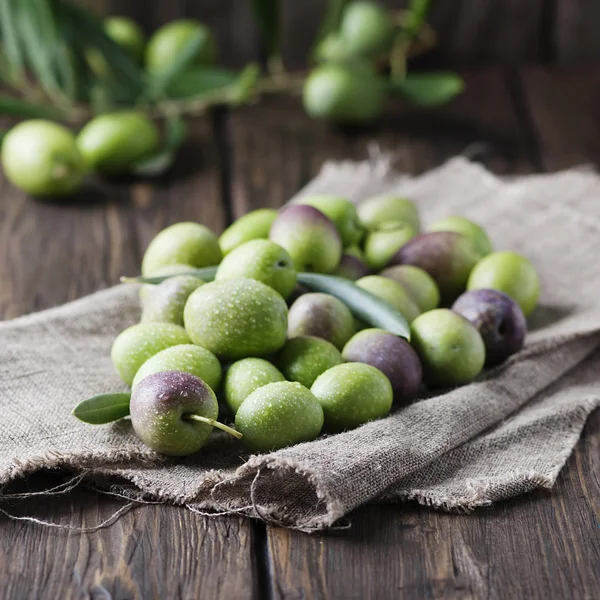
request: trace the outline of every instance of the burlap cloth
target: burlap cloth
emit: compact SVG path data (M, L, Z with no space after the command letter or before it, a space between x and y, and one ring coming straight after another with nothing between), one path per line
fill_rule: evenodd
M539 270L543 284L541 304L532 317L526 348L504 365L482 376L477 382L416 403L388 417L351 431L264 455L246 457L237 441L220 433L198 455L182 460L163 459L142 445L133 434L128 421L95 427L78 422L69 412L77 402L94 394L124 389L110 363L109 352L114 336L139 318L137 287L118 286L54 309L0 324L0 485L40 469L63 467L128 483L127 495L175 503L211 513L236 512L308 531L331 526L353 509L369 501L413 499L436 508L467 510L553 484L579 436L587 416L600 402L600 178L591 172L575 171L503 180L462 159L455 159L438 169L414 179L396 174L386 162L329 164L302 193L331 192L359 200L370 194L388 191L404 195L418 202L425 223L448 214L462 214L485 225L497 249L512 249L530 257Z

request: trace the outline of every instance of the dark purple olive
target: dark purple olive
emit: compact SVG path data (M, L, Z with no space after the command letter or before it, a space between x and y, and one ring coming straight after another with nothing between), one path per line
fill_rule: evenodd
M432 232L417 236L410 240L393 255L389 265L409 264L419 267L428 273L435 281L439 289L442 299L446 303L452 302L460 294L465 290L467 281L472 269L481 257L473 242L462 235L454 232Z
M372 273L368 265L360 258L351 254L344 253L342 256L339 266L333 274L337 276L355 281Z
M345 361L366 363L377 368L387 376L391 383L395 401L404 404L410 402L417 394L420 388L422 379L422 369L419 357L407 341L391 333L381 329L365 329L352 337L345 346L342 352L342 356Z
M518 304L507 295L500 291L489 289L479 289L466 292L460 296L452 306L452 310L469 320L479 331L483 339L486 351L486 364L490 366L499 364L522 348L527 330L526 320Z

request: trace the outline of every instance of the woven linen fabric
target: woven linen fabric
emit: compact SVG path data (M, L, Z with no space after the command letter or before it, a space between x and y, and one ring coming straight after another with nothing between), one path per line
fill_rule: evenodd
M138 286L117 286L55 309L0 323L0 486L43 468L66 468L117 483L129 496L175 503L215 514L236 512L307 531L329 527L364 502L412 499L439 509L467 510L553 484L578 439L586 418L600 403L600 177L589 171L576 170L504 180L461 158L421 176L409 177L396 173L384 159L373 163L330 163L300 194L333 193L358 201L372 194L393 193L415 199L425 224L446 215L461 214L484 225L497 249L510 249L530 257L543 280L540 305L529 319L530 329L525 348L500 367L483 374L476 382L420 401L359 428L267 454L247 457L238 441L223 433L214 433L205 449L186 459L169 459L155 454L135 438L128 420L101 426L85 425L69 413L77 402L96 393L125 390L110 362L110 347L117 333L139 320Z

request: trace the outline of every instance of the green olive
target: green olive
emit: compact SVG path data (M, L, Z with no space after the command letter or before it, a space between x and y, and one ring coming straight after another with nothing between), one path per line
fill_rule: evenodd
M71 131L61 125L45 120L28 120L18 124L7 133L2 143L2 163L6 177L13 185L34 196L56 196L70 194L80 187L86 172L84 160L76 145L75 138Z
M147 44L145 57L147 70L152 73L158 73L165 70L176 58L193 37L200 35L202 39L195 61L199 65L213 65L216 57L216 43L210 29L202 23L193 19L179 19L166 24L153 34Z
M387 10L377 4L369 2L352 2L345 8L340 25L339 34L346 52L351 56L360 56L370 58L375 58L389 51L393 42L394 26Z
M134 163L152 154L159 147L159 135L157 127L150 119L141 113L134 111L119 112L102 114L92 119L82 128L77 137L77 145L89 168L100 173L114 175L126 173Z
M380 115L385 97L385 92L383 83L371 65L362 62L350 64L324 64L315 68L306 79L303 91L303 104L308 115L315 118L325 118L340 122L353 123L364 123L372 121Z

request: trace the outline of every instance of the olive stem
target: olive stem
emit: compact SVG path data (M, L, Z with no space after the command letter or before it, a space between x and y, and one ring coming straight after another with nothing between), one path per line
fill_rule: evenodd
M182 417L187 420L191 420L204 423L220 429L239 439L243 438L243 434L230 427L211 418L204 417L193 413L188 413Z

